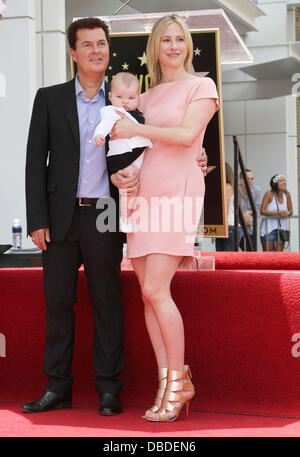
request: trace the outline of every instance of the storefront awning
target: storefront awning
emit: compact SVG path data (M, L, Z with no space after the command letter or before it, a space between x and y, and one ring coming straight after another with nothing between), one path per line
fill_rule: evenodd
M220 33L221 64L243 64L253 62L253 58L247 47L230 21L225 12L221 9L213 9L211 10L183 11L176 11L176 13L186 21L190 30L207 29L219 29ZM100 16L109 24L111 33L127 33L150 32L153 25L162 15L161 13L151 13L147 14L122 15L110 16ZM168 11L163 14L173 14Z
M223 99L226 101L243 100L266 99L290 95L297 96L298 91L300 94L300 86L298 90L300 79L300 60L294 56L290 56L279 60L275 60L259 64L240 68L241 71L255 79L247 81L234 82L223 85Z
M185 10L189 11L198 10L203 10L222 9L238 32L240 34L245 34L251 31L257 30L255 23L257 17L265 15L265 12L256 4L258 3L251 0L185 0L184 5ZM170 11L174 12L181 11L183 4L182 0L130 0L120 0L122 3L127 4L138 11L145 13L162 13Z

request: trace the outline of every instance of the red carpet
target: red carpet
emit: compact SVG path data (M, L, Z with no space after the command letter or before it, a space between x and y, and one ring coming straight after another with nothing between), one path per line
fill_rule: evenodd
M300 358L292 356L293 335L300 332L300 271L295 271L299 254L276 253L257 262L251 253L242 253L239 270L236 253L209 253L216 256L216 272L181 271L176 274L172 284L173 296L183 315L186 335L186 362L191 365L197 395L191 405L194 416L193 423L181 420L169 432L196 433L210 433L202 422L204 416L199 411L246 413L300 418ZM37 419L32 416L17 416L9 404L2 401L22 402L34 399L44 390L46 379L43 373L44 327L45 319L42 274L41 268L26 269L0 269L0 285L1 309L0 332L6 336L6 358L0 358L0 397L1 407L9 406L8 417L15 417L23 430ZM123 271L123 300L125 311L125 367L122 377L126 382L121 396L127 412L114 422L114 429L130 430L126 420L135 425L133 418L137 419L136 432L146 433L150 428L140 424L141 408L151 405L156 388L155 362L145 329L142 304L137 281L133 272ZM93 322L84 271L80 271L78 289L78 301L75 305L76 317L76 339L73 368L74 378L74 402L92 402L92 408L96 408L97 397L93 384L92 354ZM88 415L89 408L80 405L64 414L71 414L71 424L76 420L76 414ZM286 270L267 268L273 265L285 265ZM46 415L56 423L55 417L52 412ZM227 414L213 419L220 423ZM225 270L226 260L225 254L232 254L226 258L230 267ZM218 426L211 433L223 428ZM73 425L67 425L69 432Z
M178 439L186 437L295 437L300 435L300 420L288 418L275 417L253 416L230 414L198 412L191 412L188 422L184 419L168 424L160 424L148 422L140 418L144 410L140 408L125 407L123 414L113 417L102 417L97 414L97 406L93 404L75 404L72 409L36 414L23 414L20 410L20 404L0 402L0 437L125 437L131 438L142 437L151 437L160 438L165 437ZM98 445L97 453L102 451ZM199 449L203 449L203 442Z
M300 253L288 252L249 252L245 253L240 251L238 252L203 252L202 256L215 256L215 269L243 269L276 270L300 270Z

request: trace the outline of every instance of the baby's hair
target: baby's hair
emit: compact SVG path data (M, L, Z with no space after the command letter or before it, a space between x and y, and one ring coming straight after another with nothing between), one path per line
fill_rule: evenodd
M112 78L111 85L111 90L113 90L114 84L119 82L120 81L121 81L128 87L132 85L132 84L136 84L137 85L137 89L139 89L139 82L137 78L134 74L127 72L119 72Z

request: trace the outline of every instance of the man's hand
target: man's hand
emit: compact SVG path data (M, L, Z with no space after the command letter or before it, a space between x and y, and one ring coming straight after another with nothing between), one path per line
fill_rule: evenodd
M202 151L197 155L196 160L198 162L198 166L201 167L201 168L202 171L205 177L207 174L208 167L207 166L207 156L204 148L202 148Z
M47 247L45 241L50 242L50 233L49 228L43 228L34 231L30 233L33 243L42 250L47 250Z
M252 211L250 210L246 210L248 211L243 212L243 215L246 226L253 226L253 218Z
M138 179L140 174L136 171L135 173L130 173L129 171L123 170L119 170L118 172L111 175L111 180L114 185L119 188L120 192L121 190L124 195L124 191L125 191L128 197L135 195L139 184Z

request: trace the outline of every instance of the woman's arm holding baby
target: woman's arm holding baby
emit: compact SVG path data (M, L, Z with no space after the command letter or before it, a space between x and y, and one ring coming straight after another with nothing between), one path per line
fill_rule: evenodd
M159 141L164 143L177 145L185 147L189 147L206 127L216 110L216 105L215 100L210 98L206 99L202 99L191 102L188 108L181 126L177 127L158 127L142 124L136 124L127 119L126 116L120 113L122 119L116 123L112 131L112 139L125 138L125 137L140 136L150 139L154 141Z

